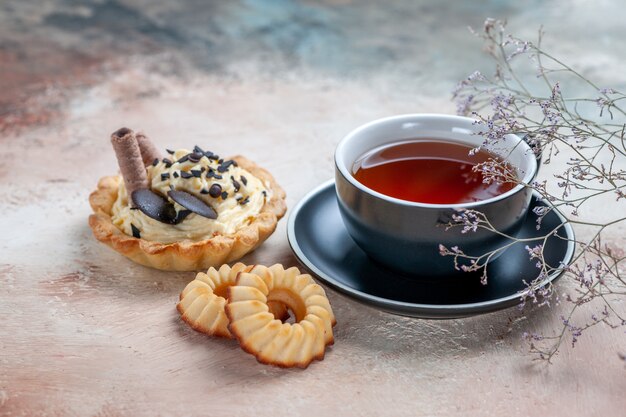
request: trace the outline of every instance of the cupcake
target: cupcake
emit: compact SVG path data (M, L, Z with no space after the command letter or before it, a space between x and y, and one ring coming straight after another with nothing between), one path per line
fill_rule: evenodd
M112 134L111 139L122 175L101 177L96 190L88 197L94 213L89 218L89 224L96 238L128 258L143 265L163 270L181 271L207 269L237 260L256 248L273 233L279 220L286 212L285 193L269 172L242 156L225 159L198 146L191 149L168 150L164 158L145 135L123 127Z

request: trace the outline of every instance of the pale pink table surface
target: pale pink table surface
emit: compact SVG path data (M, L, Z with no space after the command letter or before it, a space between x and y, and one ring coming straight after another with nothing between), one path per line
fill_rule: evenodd
M616 355L623 346L623 335L598 328L571 350L566 343L552 366L533 364L520 337L522 331L557 329L560 309L530 311L526 319L510 327L510 319L518 314L514 309L463 320L433 321L397 317L366 307L329 290L329 296L337 316L336 341L323 362L313 363L308 370L281 370L259 364L231 341L215 340L188 329L175 310L178 294L194 274L161 272L135 265L94 240L86 221L90 210L86 198L100 176L115 172L115 162L106 136L121 124L144 129L163 147L202 145L222 154L243 153L270 169L286 190L291 207L309 190L332 175L332 147L343 132L374 117L426 107L426 102L398 101L380 106L382 98L361 87L326 88L316 81L282 83L255 81L226 86L219 80L202 79L192 88L170 85L171 91L152 99L122 99L119 92L137 94L132 72L124 74L75 99L82 104L55 127L37 128L5 139L2 154L2 193L0 291L0 346L2 353L0 380L0 413L8 415L60 414L77 415L286 415L370 415L391 412L396 415L467 415L470 411L485 415L618 415L624 411L626 379ZM297 264L287 244L284 219L273 236L243 262ZM446 103L428 100L429 110L449 111ZM355 100L367 104L338 118ZM82 107L94 105L93 113L82 115ZM295 106L290 118L277 117Z
M180 66L176 53L138 57L116 57L83 85L72 83L73 72L35 94L14 94L6 100L18 106L24 99L30 111L4 116L0 150L0 416L203 416L375 416L626 416L626 370L618 355L626 344L624 332L599 327L589 332L573 350L567 341L552 365L534 362L520 336L524 331L557 332L565 306L528 310L522 319L516 308L461 320L434 321L397 317L365 306L327 289L337 320L334 346L327 351L325 359L304 370L285 370L259 364L232 341L214 339L192 331L180 320L175 308L179 293L195 273L160 272L134 264L96 241L86 223L90 210L87 200L99 177L116 172L116 163L108 141L109 133L122 126L145 130L161 148L193 147L194 143L223 155L242 154L270 170L287 193L290 208L310 190L333 175L332 153L338 140L351 129L374 118L409 112L455 112L444 84L439 78L439 90L411 83L407 75L380 74L364 79L343 78L286 66L277 74L258 74L258 62L245 62L220 74ZM298 265L288 246L284 218L267 243L242 261L252 263ZM184 73L172 77L154 69L166 64ZM625 233L611 237L613 246L626 247ZM573 289L571 284L561 281L559 292ZM5 40L18 35L5 29ZM19 57L15 50L4 57ZM38 43L39 55L47 48Z

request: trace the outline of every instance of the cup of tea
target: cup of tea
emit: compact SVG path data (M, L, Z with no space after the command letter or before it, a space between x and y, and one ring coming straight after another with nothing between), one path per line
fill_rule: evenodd
M452 256L441 256L439 249L440 243L448 248L456 246L468 255L479 256L506 245L510 240L497 233L481 228L462 234L462 227L446 227L461 208L482 212L496 230L510 236L515 236L521 228L529 207L532 191L524 184L530 184L537 173L538 163L534 153L528 144L517 135L509 134L495 145L483 146L485 138L479 134L483 128L475 123L474 119L458 116L430 114L408 114L381 119L366 124L352 131L340 141L335 152L335 168L336 191L341 215L348 232L358 246L374 260L391 269L416 276L442 276L454 274L456 270ZM520 181L483 183L482 171L471 168L490 159L503 162Z

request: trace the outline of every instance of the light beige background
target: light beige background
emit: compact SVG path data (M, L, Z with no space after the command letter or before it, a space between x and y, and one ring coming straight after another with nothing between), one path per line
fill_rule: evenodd
M323 361L314 363L306 370L283 370L259 364L230 340L215 340L188 329L174 309L179 293L195 274L160 272L136 265L95 241L87 225L89 195L99 177L116 172L116 163L107 136L122 125L146 131L162 149L198 145L223 155L241 153L270 170L287 193L290 208L307 192L333 175L332 151L339 139L351 129L374 118L409 112L455 112L449 97L455 73L470 73L474 65L441 73L441 62L430 72L431 54L420 58L418 46L411 47L421 72L412 79L403 60L399 70L345 77L310 64L290 68L289 60L277 73L259 71L259 60L229 60L224 69L208 73L183 63L175 52L111 57L79 85L51 83L35 94L10 96L16 106L23 102L37 115L48 114L41 124L13 111L0 138L0 383L0 416L42 415L119 416L178 415L439 416L625 416L626 370L617 353L625 350L624 330L592 329L573 350L567 341L552 365L534 362L520 336L524 331L553 332L560 329L558 316L566 311L564 306L529 310L523 318L513 309L462 320L432 321L397 317L366 307L332 291L327 291L338 320L334 344ZM624 81L622 56L586 45L590 60L581 60L576 42L557 6L544 6L546 20L556 26L554 46L592 74L611 67L608 78ZM297 264L288 247L283 219L274 235L244 262ZM480 63L479 45L455 29L438 51L447 56L466 55ZM359 38L370 45L394 43L398 33L413 33L382 18L377 38ZM520 11L512 24L525 32L540 19L531 11ZM445 23L434 10L430 28L415 29L421 36ZM574 16L587 16L596 6L575 4ZM601 4L611 23L622 9ZM24 46L25 32L9 32L5 24L4 39L19 38ZM624 233L615 233L608 244L625 247ZM615 39L594 25L597 42ZM558 292L573 291L573 285L562 281ZM59 44L72 45L73 37L56 37ZM462 27L463 17L457 14L453 27ZM332 2L328 7L347 7L348 2ZM37 19L34 9L19 15ZM33 24L45 35L46 22ZM475 22L482 13L474 10L471 17ZM32 68L46 74L46 65ZM615 209L596 206L598 212ZM616 307L626 314L623 302Z

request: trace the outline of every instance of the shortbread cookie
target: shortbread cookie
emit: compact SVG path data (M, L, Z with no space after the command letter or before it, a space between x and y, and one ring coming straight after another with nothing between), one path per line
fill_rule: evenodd
M225 307L226 314L230 320L229 329L245 351L254 355L259 362L284 367L297 367L306 368L313 359L323 360L326 346L334 343L332 328L336 323L329 301L323 288L314 282L310 275L302 274L295 266L286 270L278 264L268 268L258 265L247 272L239 272L236 285L227 288L228 302ZM272 302L278 302L286 305L295 316L295 324L284 323L273 315L268 304Z
M226 303L225 295L228 288L235 284L238 273L250 268L241 263L237 263L231 267L225 264L217 270L212 267L205 273L201 272L196 275L195 279L188 284L180 294L180 301L177 305L177 309L181 315L181 318L195 330L213 336L233 338L228 329L228 320L223 309ZM289 317L287 307L281 303L270 303L270 310L275 316L283 320Z

